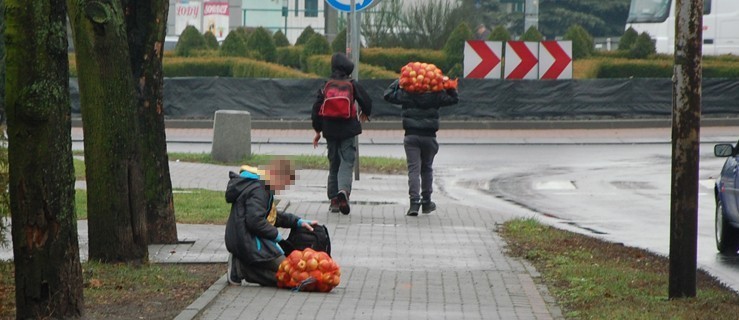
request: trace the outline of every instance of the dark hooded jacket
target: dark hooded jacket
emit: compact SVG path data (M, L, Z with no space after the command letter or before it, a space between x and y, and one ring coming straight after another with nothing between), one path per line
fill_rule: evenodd
M399 81L395 80L384 92L384 99L389 102L394 104L398 104L402 106L401 117L402 115L402 124L405 131L405 135L415 135L435 137L439 127L439 108L456 104L459 100L457 91L454 89L450 89L437 92L419 93L413 93L405 91L399 87Z
M315 103L314 103L311 116L313 129L317 132L322 132L326 139L340 140L356 136L362 132L362 127L357 117L352 117L348 119L330 119L319 116L319 111L324 99L323 86L318 91ZM331 64L332 72L331 79L349 79L353 71L354 67L353 63L342 53L335 53L332 57ZM372 111L372 100L362 86L357 81L351 80L354 90L353 95L355 100L359 106L359 110L365 115L370 116Z
M282 249L276 243L278 232L277 227L292 228L297 226L299 218L292 214L278 212L274 227L269 223L267 218L274 199L273 195L258 176L243 177L234 172L229 172L229 180L225 195L227 202L232 204L231 211L226 224L225 235L225 244L229 252L246 264L273 260L284 253Z

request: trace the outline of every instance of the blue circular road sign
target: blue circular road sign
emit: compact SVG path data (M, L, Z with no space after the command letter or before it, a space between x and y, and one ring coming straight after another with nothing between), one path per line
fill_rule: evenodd
M337 10L345 12L351 12L351 6L350 8L351 0L326 0L327 3ZM355 0L355 11L360 11L367 8L380 1L381 0Z

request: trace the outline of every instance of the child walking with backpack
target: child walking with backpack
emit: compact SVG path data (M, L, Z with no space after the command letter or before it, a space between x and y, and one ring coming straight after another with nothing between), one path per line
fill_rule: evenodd
M313 147L317 147L322 135L326 140L328 152L329 170L327 185L327 195L330 202L329 211L334 212L340 212L346 215L350 213L349 199L352 186L352 176L356 154L356 144L355 137L363 132L360 121L364 122L368 120L372 109L372 101L362 85L350 78L355 65L342 53L336 53L332 56L331 63L332 74L318 93L312 111L312 126L316 133L313 140Z

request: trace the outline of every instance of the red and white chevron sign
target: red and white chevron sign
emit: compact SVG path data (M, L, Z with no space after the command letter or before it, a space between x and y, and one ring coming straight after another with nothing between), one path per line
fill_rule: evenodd
M540 41L539 56L539 79L572 79L572 41Z
M508 41L506 46L505 53L506 60L505 63L505 79L538 79L538 42Z
M502 52L502 42L498 42L477 40L469 40L465 42L463 68L463 74L465 78L492 79L501 79L501 61L500 57Z

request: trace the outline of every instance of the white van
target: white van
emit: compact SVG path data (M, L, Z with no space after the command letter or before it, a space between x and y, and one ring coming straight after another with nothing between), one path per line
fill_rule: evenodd
M739 0L704 0L703 31L703 55L717 55L728 54L739 55ZM675 42L675 6L676 0L632 0L627 20L626 29L632 26L638 33L646 32L654 39L657 53L673 54Z

